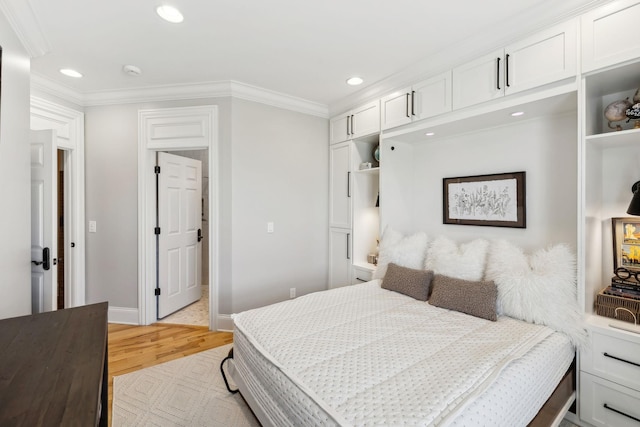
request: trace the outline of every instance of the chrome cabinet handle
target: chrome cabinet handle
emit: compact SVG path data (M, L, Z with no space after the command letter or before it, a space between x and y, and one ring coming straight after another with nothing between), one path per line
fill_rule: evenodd
M347 245L347 259L351 259L349 244L350 238L350 233L347 233L346 239Z
M349 116L351 117L351 135L353 135L355 134L355 130L354 115Z
M417 115L415 113L415 91L412 91L411 94L411 115L413 116Z
M410 94L408 93L406 93L406 117L409 118L410 116L409 112L410 106L409 108L410 100Z
M351 196L350 177L351 173L349 170L347 173L347 197L350 198Z

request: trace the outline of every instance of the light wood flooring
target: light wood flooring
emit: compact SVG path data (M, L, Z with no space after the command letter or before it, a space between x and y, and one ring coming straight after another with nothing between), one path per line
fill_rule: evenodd
M108 417L111 424L113 395L113 377L135 371L233 342L233 335L229 332L210 332L207 327L169 324L156 324L149 326L136 326L116 324L108 324L108 360L109 380L108 403Z

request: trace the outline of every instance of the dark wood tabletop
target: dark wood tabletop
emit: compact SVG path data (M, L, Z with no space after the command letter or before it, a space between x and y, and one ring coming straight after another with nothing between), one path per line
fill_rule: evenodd
M90 305L21 317L0 320L0 426L82 426L107 425L107 322L108 304L104 302Z

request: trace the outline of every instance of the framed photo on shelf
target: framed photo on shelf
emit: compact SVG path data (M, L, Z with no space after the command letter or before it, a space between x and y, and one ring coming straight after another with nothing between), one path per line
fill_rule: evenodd
M522 228L526 228L526 196L525 192L526 182L526 171L517 172L450 178L443 178L443 224L450 224Z
M621 218L612 218L613 251L614 263L614 272L621 267L634 271L640 271L640 217L623 217Z

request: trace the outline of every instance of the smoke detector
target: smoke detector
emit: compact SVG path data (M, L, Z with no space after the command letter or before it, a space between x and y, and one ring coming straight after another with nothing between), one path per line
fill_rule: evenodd
M140 68L136 66L132 65L125 65L123 68L124 73L130 76L137 76L141 75L142 72Z

